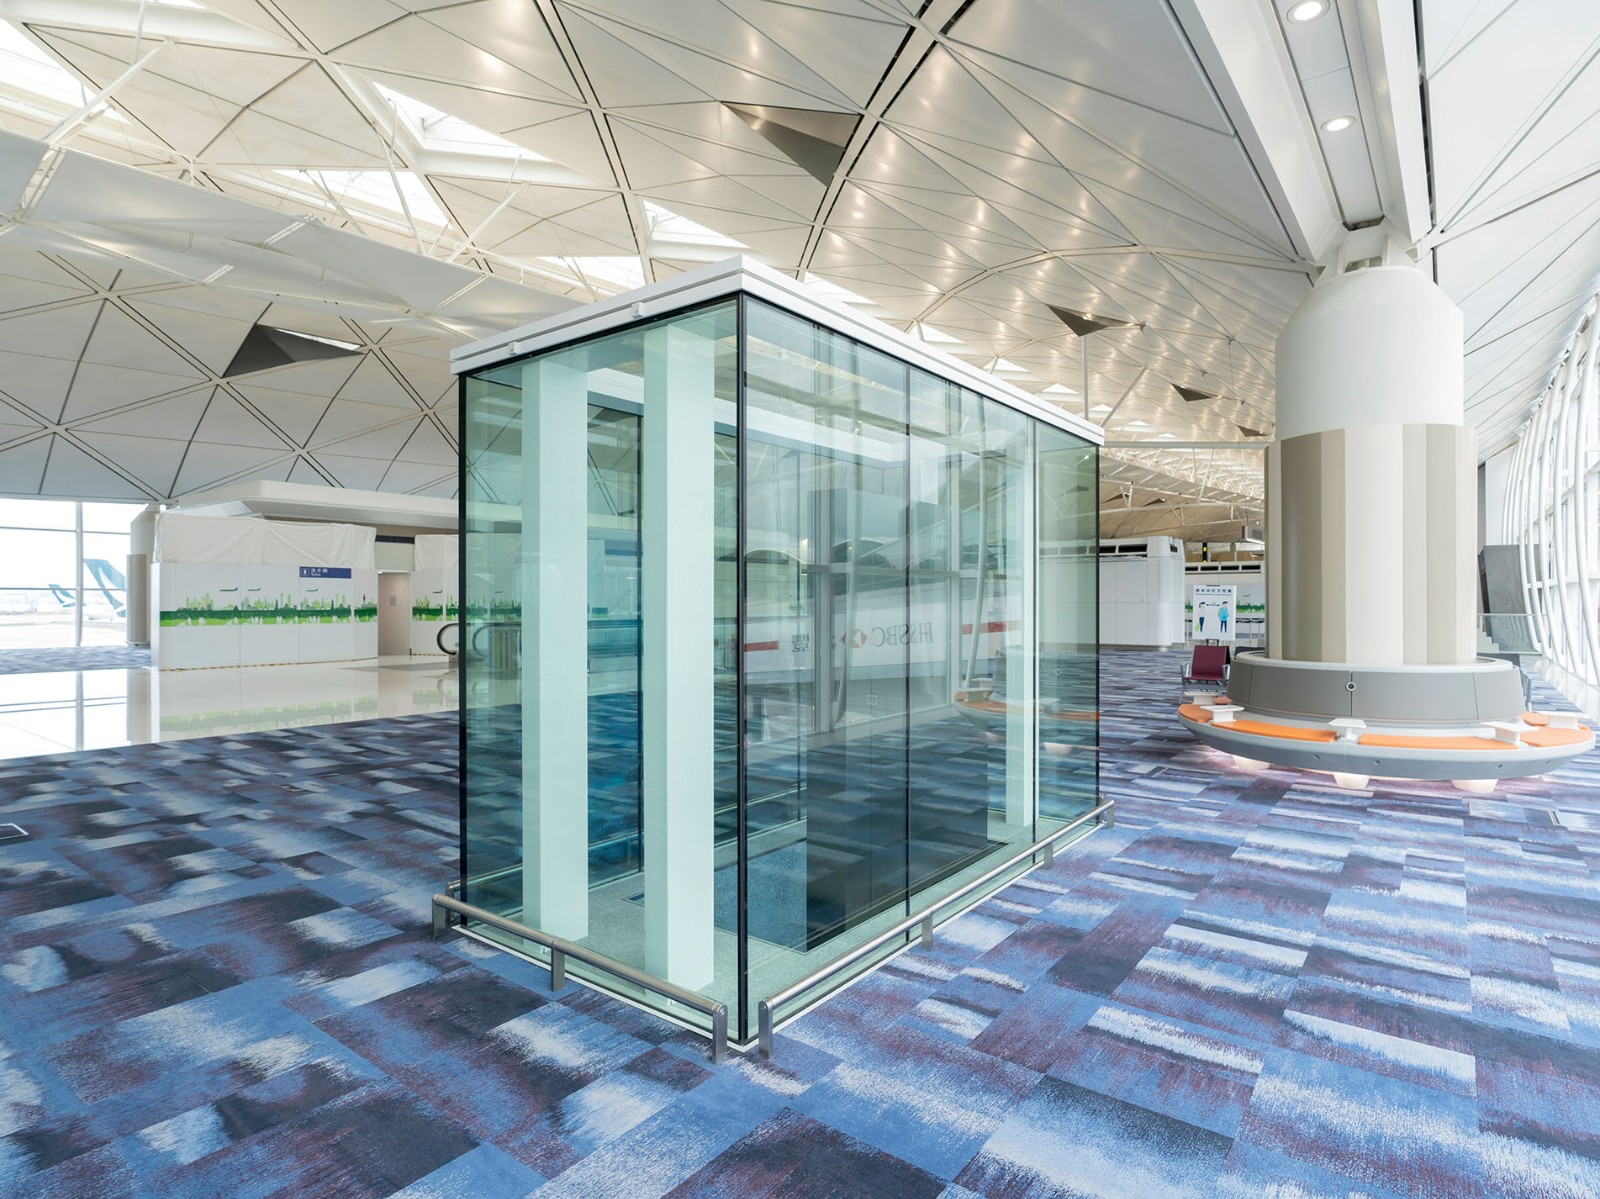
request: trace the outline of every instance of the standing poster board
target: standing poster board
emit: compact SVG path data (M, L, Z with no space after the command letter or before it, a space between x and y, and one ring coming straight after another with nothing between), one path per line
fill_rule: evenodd
M1196 584L1194 588L1192 640L1197 641L1213 640L1228 643L1236 642L1237 588L1233 585Z

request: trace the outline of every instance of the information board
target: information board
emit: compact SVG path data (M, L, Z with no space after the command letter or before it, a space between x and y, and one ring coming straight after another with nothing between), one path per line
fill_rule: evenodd
M1236 642L1236 587L1232 585L1195 584L1193 594L1193 612L1192 639L1196 641Z

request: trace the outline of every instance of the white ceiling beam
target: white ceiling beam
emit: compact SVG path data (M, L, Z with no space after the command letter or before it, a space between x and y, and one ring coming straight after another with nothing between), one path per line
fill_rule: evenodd
M1339 7L1359 106L1383 211L1408 244L1415 244L1427 234L1434 223L1429 194L1415 10L1411 0L1340 0Z
M1273 5L1267 0L1172 0L1172 8L1201 66L1240 137L1299 254L1313 261L1325 261L1343 238L1344 228L1336 196Z
M0 0L0 17L17 24L147 37L214 46L294 53L302 49L285 40L210 11L158 4L148 5L132 0Z

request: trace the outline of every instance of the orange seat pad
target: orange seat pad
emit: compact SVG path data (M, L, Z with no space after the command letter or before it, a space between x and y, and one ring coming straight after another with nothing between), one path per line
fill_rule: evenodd
M1217 726L1250 735L1292 740L1327 743L1337 740L1337 734L1335 730L1280 725L1250 720L1236 720L1230 723Z
M1545 728L1548 724L1548 718L1544 715L1531 712L1523 712L1520 717L1523 722L1537 728ZM1589 727L1580 720L1578 724L1578 729L1583 730Z
M1359 738L1359 744L1382 747L1442 750L1507 750L1516 748L1509 743L1489 738L1464 736L1456 737L1426 737L1390 734L1365 734Z
M1567 729L1550 729L1546 728L1522 733L1521 737L1524 743L1539 748L1551 748L1582 743L1589 738L1591 732L1587 728Z
M1212 721L1212 714L1210 710L1202 706L1190 703L1183 703L1178 709L1180 716L1198 723L1205 723Z

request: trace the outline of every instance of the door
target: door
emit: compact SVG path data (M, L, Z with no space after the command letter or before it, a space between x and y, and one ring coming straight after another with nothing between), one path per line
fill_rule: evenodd
M380 656L409 654L412 608L410 574L405 572L382 572L378 579L379 602L378 617L378 652Z

